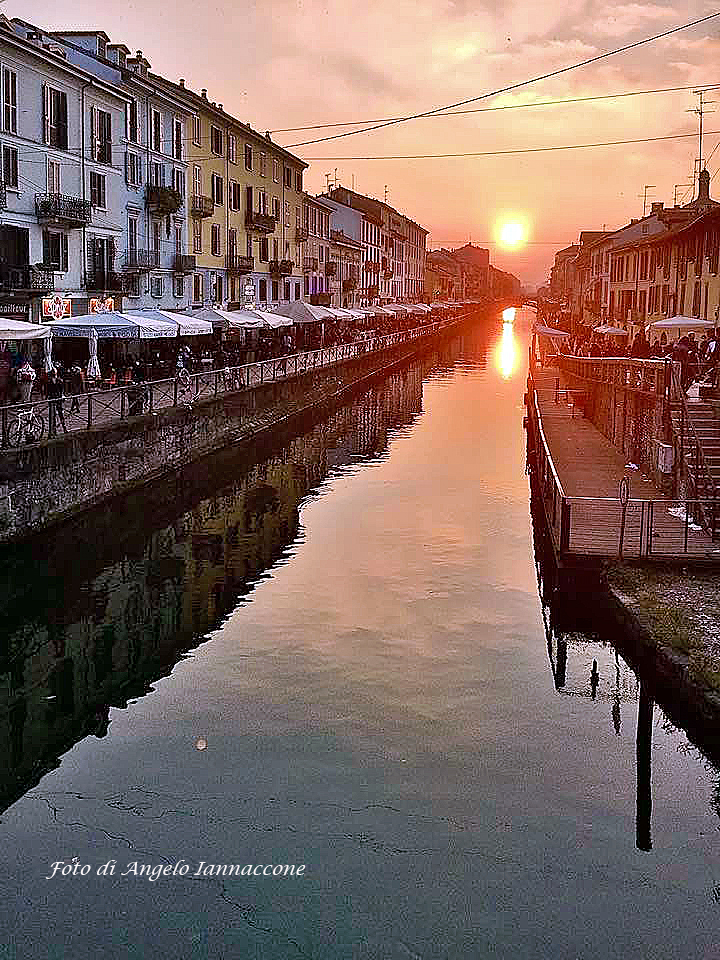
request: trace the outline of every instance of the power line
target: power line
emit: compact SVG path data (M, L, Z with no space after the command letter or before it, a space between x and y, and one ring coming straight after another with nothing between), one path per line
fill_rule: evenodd
M613 56L669 36L720 16L719 11L652 36L558 69L481 95L400 118L370 125L356 130L292 144L284 149L289 149L321 142L353 136L363 133L370 132L389 126L432 115L515 90L571 71L603 60Z
M471 152L439 154L407 155L348 156L334 157L311 157L306 159L313 162L363 161L382 160L447 159L451 158L488 157L558 151L647 143L676 140L691 138L697 138L695 133L680 134L623 140L551 146L520 148L495 151ZM720 131L709 131L708 135L720 134Z
M555 100L468 109L445 112L430 114L427 118L460 116L473 114L539 107L549 107L567 104L600 101L644 95L687 91L697 89L697 84L693 85L651 89ZM323 123L287 128L279 128L269 132L275 134L349 126L367 123L385 123L401 121L402 117L388 117L353 121ZM708 88L719 85L709 83Z

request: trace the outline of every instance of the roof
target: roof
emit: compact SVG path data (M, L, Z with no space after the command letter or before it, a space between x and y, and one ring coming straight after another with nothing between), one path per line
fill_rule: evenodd
M348 195L361 201L366 201L372 204L376 204L380 207L401 218L416 227L427 235L429 231L418 223L385 202L369 196L360 194L349 188L343 186L334 188L334 191L329 193L329 198L334 200L347 206L352 206L352 204L347 204L332 193L342 191Z

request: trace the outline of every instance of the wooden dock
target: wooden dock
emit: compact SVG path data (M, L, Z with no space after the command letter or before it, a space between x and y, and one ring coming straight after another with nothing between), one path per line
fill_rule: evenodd
M672 560L691 560L720 564L720 542L712 539L702 526L703 503L696 501L669 499L607 440L571 401L573 395L558 368L533 366L528 391L528 423L533 450L532 465L542 498L558 561L565 565L616 558L646 558Z

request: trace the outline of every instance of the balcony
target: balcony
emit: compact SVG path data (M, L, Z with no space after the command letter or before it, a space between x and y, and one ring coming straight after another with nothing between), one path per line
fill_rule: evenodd
M206 218L212 216L214 212L214 203L211 197L209 197L197 194L193 194L191 200L191 216L198 218Z
M271 260L269 263L269 271L271 275L280 276L287 276L291 275L294 263L290 260Z
M0 289L6 292L26 292L30 294L43 294L54 291L54 275L52 270L42 265L9 266L0 264Z
M126 289L121 274L111 271L102 271L88 276L86 283L86 287L88 291L97 292L122 292Z
M160 265L160 255L159 251L134 249L126 252L123 264L125 270L130 273L140 273L152 270Z
M295 236L296 242L304 242L308 240L308 229L304 227L296 227Z
M334 261L327 261L325 265L325 273L327 277L337 277L337 263Z
M275 230L277 222L277 218L269 214L247 210L246 215L245 222L248 229L260 232L271 233Z
M178 212L183 206L183 198L181 194L173 189L168 187L148 184L146 190L146 205L148 209L152 209L154 213L165 214L173 214Z
M228 272L234 275L238 275L250 273L254 270L254 257L234 254L226 254L226 268Z
M193 272L196 267L196 256L188 254L176 253L173 259L173 269L175 273L182 274L187 274Z
M318 269L319 263L317 258L309 257L305 257L303 261L303 272L316 272Z
M372 273L379 273L380 269L380 265L379 261L373 260L367 260L364 265L365 270Z
M36 217L42 223L50 223L60 225L68 228L85 226L91 222L92 211L90 201L79 198L57 194L35 194Z

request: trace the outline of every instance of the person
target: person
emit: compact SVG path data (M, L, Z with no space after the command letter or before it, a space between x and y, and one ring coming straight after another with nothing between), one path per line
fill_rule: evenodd
M27 403L30 401L36 376L36 373L26 356L23 362L16 370L16 378L20 394L20 403Z
M69 387L72 397L70 407L70 414L79 413L80 409L79 396L85 392L85 379L83 369L76 363L69 369Z
M46 391L49 404L51 423L54 421L56 433L58 421L62 428L64 433L68 433L64 418L63 403L63 382L56 367L53 367L48 376Z
M650 347L646 337L644 331L640 330L633 341L630 353L630 357L637 359L648 359L650 356Z

